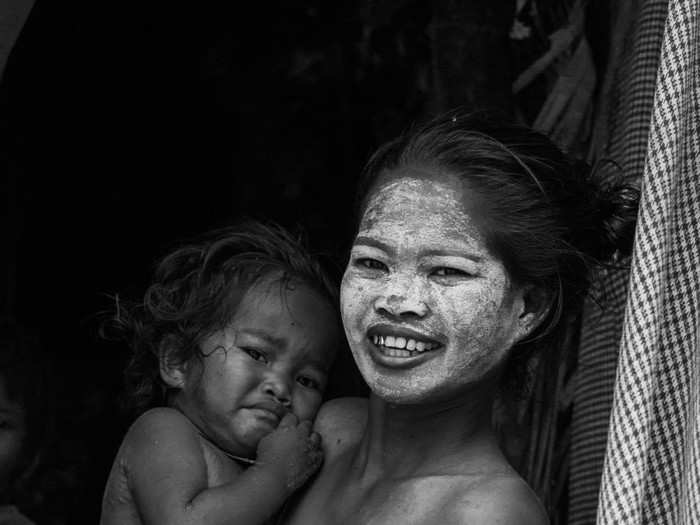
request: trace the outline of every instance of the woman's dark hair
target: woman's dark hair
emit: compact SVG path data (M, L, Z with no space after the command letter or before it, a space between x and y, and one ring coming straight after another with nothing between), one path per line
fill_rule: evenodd
M200 344L205 337L228 324L248 289L265 277L273 277L284 287L302 284L309 286L329 301L329 308L338 308L337 287L322 267L321 263L307 252L302 242L277 225L250 220L208 233L165 256L158 264L152 284L148 287L142 303L130 307L117 303L117 311L110 325L117 330L117 335L125 336L134 353L126 370L127 391L131 408L138 413L148 408L166 404L166 384L160 379L159 362L161 352L167 349L169 360L174 363L183 363L201 356Z
M456 111L438 117L383 145L370 159L364 170L358 194L358 217L363 212L369 193L380 177L402 167L421 167L459 176L476 200L481 231L485 233L488 249L502 261L512 280L518 284L532 284L547 292L552 301L547 317L528 338L513 349L503 372L502 387L519 393L528 375L527 369L530 358L540 349L557 348L566 320L579 313L583 298L588 292L593 268L615 260L631 251L638 200L638 191L618 178L592 171L584 164L571 161L545 136L528 128Z

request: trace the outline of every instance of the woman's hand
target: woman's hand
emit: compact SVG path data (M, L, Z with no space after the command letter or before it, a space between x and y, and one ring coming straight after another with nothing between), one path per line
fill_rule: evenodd
M312 430L312 421L304 421L300 423L294 414L289 413L285 415L275 430L261 439L258 446L257 463L264 468L277 468L289 489L293 491L300 487L321 465L323 458L320 435Z

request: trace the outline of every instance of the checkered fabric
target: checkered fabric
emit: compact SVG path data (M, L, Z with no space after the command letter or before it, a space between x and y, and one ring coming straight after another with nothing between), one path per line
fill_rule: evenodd
M654 106L642 184L642 199L631 272L631 276L598 513L598 524L700 524L700 0L670 0L655 91Z
M573 525L588 525L595 522L613 397L629 276L628 270L606 270L597 279L592 294L596 301L590 300L585 304L575 380L571 435L568 524ZM590 160L611 159L622 168L623 174L628 180L641 183L652 111L661 46L667 14L668 0L628 0L610 3L615 23L611 30L611 43L607 70L603 75L593 132ZM602 164L601 169L615 170L613 166Z

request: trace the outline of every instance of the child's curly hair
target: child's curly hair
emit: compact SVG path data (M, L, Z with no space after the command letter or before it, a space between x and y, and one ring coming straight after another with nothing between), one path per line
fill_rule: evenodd
M309 254L301 241L278 225L249 220L227 228L210 232L165 256L157 266L152 284L147 289L142 303L126 307L117 300L117 311L111 324L126 339L134 352L126 370L126 383L129 407L137 413L166 403L167 387L160 377L159 366L160 355L167 347L169 359L176 363L184 363L195 357L201 357L200 343L206 337L229 323L246 291L262 278L274 275L283 287L294 281L310 286L328 300L330 308L338 309L338 288L317 259Z

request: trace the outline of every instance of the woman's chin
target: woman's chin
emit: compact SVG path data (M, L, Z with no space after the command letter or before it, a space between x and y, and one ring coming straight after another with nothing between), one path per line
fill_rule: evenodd
M477 382L470 384L465 384L453 382L448 385L438 382L407 384L384 378L375 378L376 380L367 383L373 395L388 404L400 406L428 407L432 406L436 408L443 409L462 405L468 400L481 395L482 382ZM484 403L489 401L485 398Z
M379 366L371 359L358 361L358 367L372 394L387 403L398 405L425 405L446 403L450 405L464 397L465 393L472 392L483 382L483 378L473 377L469 374L463 373L452 373L453 371L427 366L407 370L403 367L389 367Z
M387 374L375 369L362 374L373 395L389 404L400 405L407 405L424 404L429 403L433 400L441 397L439 393L440 387L428 378L424 378L423 382L414 377L392 373Z

